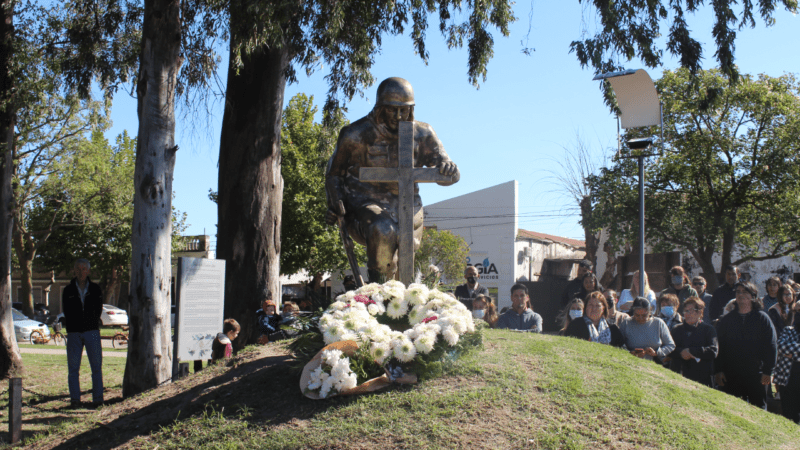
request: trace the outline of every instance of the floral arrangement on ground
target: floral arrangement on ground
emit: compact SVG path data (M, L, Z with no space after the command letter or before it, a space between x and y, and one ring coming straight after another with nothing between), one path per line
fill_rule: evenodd
M341 295L322 313L311 319L303 334L292 345L295 355L303 362L304 372L300 387L307 396L318 398L371 391L395 382L414 382L439 376L464 353L482 345L481 325L476 325L469 310L453 296L428 287L423 284L412 284L407 287L399 281L390 281L383 284L372 283Z

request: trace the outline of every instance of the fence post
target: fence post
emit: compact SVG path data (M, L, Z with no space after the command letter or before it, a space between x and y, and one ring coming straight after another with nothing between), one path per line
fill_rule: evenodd
M11 444L21 441L21 428L22 422L21 418L22 396L22 378L9 378L9 434Z

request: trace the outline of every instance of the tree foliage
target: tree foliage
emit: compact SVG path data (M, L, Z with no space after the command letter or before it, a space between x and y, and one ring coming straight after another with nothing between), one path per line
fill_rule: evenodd
M648 67L655 68L662 64L665 49L660 45L661 37L666 36L666 51L679 59L681 66L695 73L699 70L701 61L705 58L701 43L694 38L687 22L687 15L696 13L705 6L703 0L637 1L579 0L594 5L599 21L599 30L592 36L585 36L571 43L569 51L574 52L583 66L591 66L598 73L609 72L622 69L625 62L637 57ZM797 13L797 0L760 0L757 9L751 0L743 1L738 12L734 10L735 0L711 1L714 17L712 32L716 49L714 55L722 74L735 81L738 76L734 55L737 30L757 25L755 15L760 15L766 26L772 25L775 20L773 16L776 7L783 6L790 12Z
M318 110L313 103L313 98L297 93L284 110L281 141L282 164L281 171L284 181L284 191L282 213L281 274L293 274L305 269L311 275L337 270L345 270L348 266L348 261L336 226L328 226L324 219L327 208L325 189L325 166L334 148L338 131L343 126L347 124L340 112L337 116L336 125L325 127L313 121ZM357 244L356 254L361 262L365 259L363 247Z
M423 233L419 249L415 253L415 272L427 274L429 265L435 265L442 272L443 278L451 282L462 278L469 251L468 245L463 238L447 230L441 230L426 228Z
M99 130L81 144L82 150L78 157L60 167L54 183L59 187L51 191L45 204L58 204L66 199L71 203L77 203L76 207L67 211L63 226L54 230L47 241L43 244L35 261L36 266L52 271L70 273L75 259L81 257L91 260L93 277L100 281L107 296L117 284L128 280L131 255L131 226L133 211L133 185L132 181L135 159L136 140L124 132L116 138L115 145L111 145ZM44 216L50 207L41 212L32 211Z
M675 72L667 71L656 84L664 104L665 124L665 151L663 157L650 159L646 164L646 221L648 242L658 250L680 248L690 253L707 274L718 273L711 260L715 253L721 253L723 265L796 254L800 247L800 236L797 225L800 215L800 86L792 74L779 77L741 75L740 83L732 86L719 70L702 71L693 77L686 68ZM596 228L609 227L617 245L636 238L638 214L637 173L635 159L620 159L611 167L588 179L595 209L592 226ZM628 134L628 138L656 132L651 129ZM707 277L710 284L716 284L716 277Z

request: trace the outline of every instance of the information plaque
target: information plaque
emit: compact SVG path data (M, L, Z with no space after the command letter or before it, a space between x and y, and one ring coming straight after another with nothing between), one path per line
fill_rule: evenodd
M213 340L222 330L224 315L225 260L181 257L178 261L177 312L175 320L176 353L175 363L181 360L185 361L204 360L210 359Z

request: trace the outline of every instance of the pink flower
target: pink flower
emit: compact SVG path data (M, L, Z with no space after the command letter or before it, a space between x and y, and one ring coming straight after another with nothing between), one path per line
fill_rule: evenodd
M427 323L438 319L438 317L436 316L432 316L422 320L423 325L425 323Z
M354 298L355 301L361 303L365 304L367 306L374 304L376 304L376 302L368 297L364 295L356 295Z

